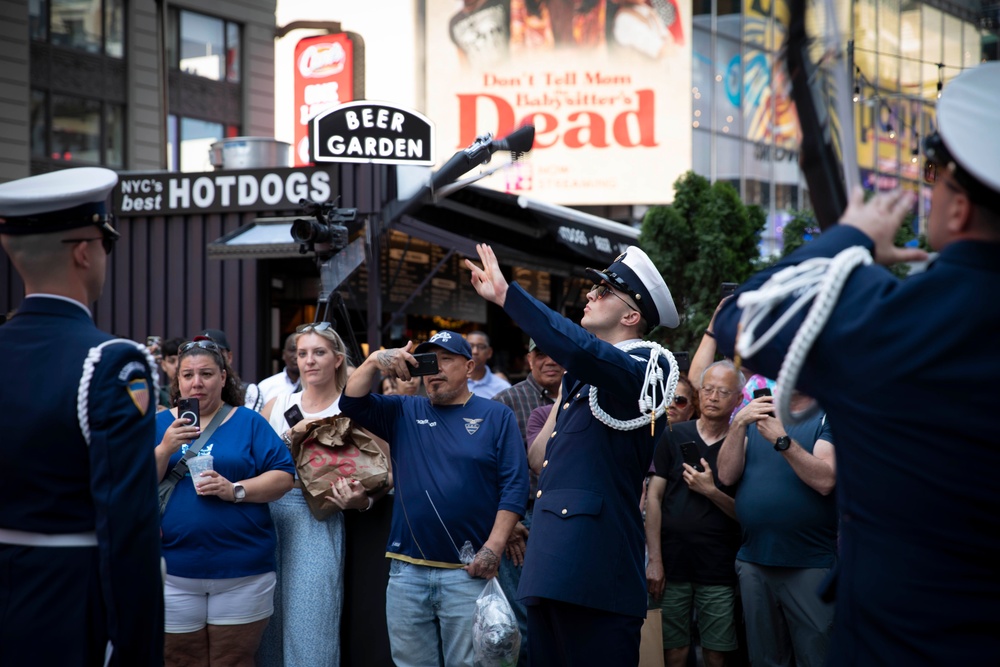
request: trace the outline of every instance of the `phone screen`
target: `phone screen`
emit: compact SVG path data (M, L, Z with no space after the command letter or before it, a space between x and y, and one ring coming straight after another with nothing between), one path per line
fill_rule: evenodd
M178 400L178 412L179 418L186 419L194 426L200 426L200 406L197 398L182 398Z

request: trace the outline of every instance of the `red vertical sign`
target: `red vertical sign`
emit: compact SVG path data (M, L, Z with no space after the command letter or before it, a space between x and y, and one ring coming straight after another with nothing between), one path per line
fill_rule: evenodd
M295 166L311 165L308 130L309 120L320 113L345 102L353 101L353 53L352 44L347 34L340 33L304 38L296 44L294 59L294 97L295 139L294 144Z

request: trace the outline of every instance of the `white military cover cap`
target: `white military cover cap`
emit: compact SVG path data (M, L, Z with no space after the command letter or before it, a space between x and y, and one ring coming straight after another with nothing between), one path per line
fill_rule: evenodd
M110 233L114 233L107 204L108 197L118 180L117 174L109 169L93 167L80 167L34 176L0 184L0 234L20 235L56 232L93 225L104 228Z
M955 163L980 183L996 193L1000 191L1000 133L996 128L996 118L1000 105L1000 62L989 62L965 71L945 86L937 111L937 132Z
M662 325L673 328L679 325L679 318L672 296L662 276L648 256L637 246L630 246L604 271L591 268L585 269L589 276L598 281L605 281L610 285L630 295L638 306L640 311L651 327Z

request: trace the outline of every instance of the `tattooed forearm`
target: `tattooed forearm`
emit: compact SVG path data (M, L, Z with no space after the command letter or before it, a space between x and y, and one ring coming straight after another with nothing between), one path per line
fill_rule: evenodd
M386 350L382 350L378 352L376 358L378 363L381 368L385 369L390 367L392 363L393 359L393 355L391 351Z

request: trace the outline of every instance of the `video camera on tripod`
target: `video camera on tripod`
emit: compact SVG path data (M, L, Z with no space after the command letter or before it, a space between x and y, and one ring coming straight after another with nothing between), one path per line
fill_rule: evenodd
M336 202L319 204L304 198L298 201L305 215L314 217L296 219L291 226L291 237L300 244L299 253L304 254L314 251L319 259L327 259L347 246L349 239L349 231L345 223L355 222L357 215L357 208L336 208Z

